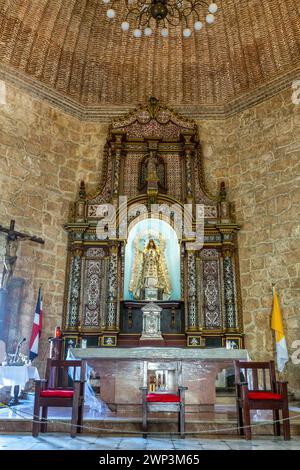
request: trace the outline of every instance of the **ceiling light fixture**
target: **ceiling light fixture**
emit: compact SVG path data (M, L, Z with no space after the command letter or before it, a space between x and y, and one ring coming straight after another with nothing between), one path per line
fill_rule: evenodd
M134 37L139 38L144 34L146 37L150 37L155 29L159 29L161 36L165 38L169 37L169 28L179 26L182 22L183 28L183 35L185 39L190 37L193 29L197 32L203 28L205 16L206 23L210 25L214 23L216 14L218 7L216 3L210 3L204 0L102 0L108 7L106 14L109 20L113 20L117 15L116 7L122 3L125 4L126 13L121 24L122 31L127 32L132 26Z

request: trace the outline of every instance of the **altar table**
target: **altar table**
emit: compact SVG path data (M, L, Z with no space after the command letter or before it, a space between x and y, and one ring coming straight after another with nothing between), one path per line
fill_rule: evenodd
M85 360L100 376L101 399L108 404L120 406L141 404L141 396L140 387L145 386L147 379L147 369L163 366L167 364L176 364L180 373L178 384L188 387L186 394L186 404L193 408L198 409L200 405L214 405L216 400L216 380L219 373L226 368L233 367L234 359L245 360L249 359L247 350L218 348L207 349L163 347L142 347L138 348L100 348L72 349L73 356Z

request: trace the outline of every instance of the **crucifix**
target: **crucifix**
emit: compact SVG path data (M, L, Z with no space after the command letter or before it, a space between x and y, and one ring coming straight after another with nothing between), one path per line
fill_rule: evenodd
M45 242L42 238L19 232L15 230L15 220L11 220L9 229L0 225L0 232L7 234L6 243L6 248L4 258L4 266L3 270L1 283L0 288L2 290L6 290L9 282L13 275L17 259L17 252L19 241L25 240L29 240L40 244L44 244Z

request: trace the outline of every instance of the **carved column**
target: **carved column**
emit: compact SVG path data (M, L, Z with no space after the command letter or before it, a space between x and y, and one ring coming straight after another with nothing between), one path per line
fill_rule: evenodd
M124 298L124 286L125 268L125 246L123 242L120 249L121 253L121 263L120 282L120 296L123 301Z
M227 200L227 193L226 189L225 182L221 182L220 186L219 197L219 214L220 222L223 223L230 223L231 221L230 204Z
M77 222L84 222L85 220L85 210L86 192L85 185L84 181L81 181L80 184L79 195L78 199L76 203L76 209L75 218Z
M147 178L146 176L147 185L148 205L154 204L157 202L158 188L159 176L158 178L157 169L158 162L157 158L158 146L158 141L154 139L149 139L147 143L148 144L149 156L147 162Z
M80 304L81 282L82 260L82 255L83 253L81 249L77 248L73 251L73 255L71 261L70 277L69 288L69 305L67 323L67 327L75 328L78 324L80 319Z
M120 186L120 173L121 157L123 149L123 142L122 144L124 134L123 132L119 133L114 133L115 139L115 140L112 145L112 149L114 154L114 159L113 180L113 196L114 200L118 198Z
M187 199L188 201L192 201L193 197L192 184L192 175L191 156L191 151L190 149L186 149L185 155L186 171L186 181Z
M181 280L180 289L181 299L184 299L185 297L185 262L186 256L184 243L182 243L180 247L180 254L181 258L180 269Z
M118 305L118 245L114 245L110 247L109 265L108 272L108 284L107 301L106 324L106 330L117 330Z
M188 292L187 301L187 307L188 327L188 331L196 331L198 328L197 302L196 272L196 252L193 250L188 250L187 253L187 294Z
M192 159L192 155L195 149L195 145L192 141L193 135L194 137L194 132L183 132L184 143L185 165L186 178L185 182L186 184L186 198L188 203L193 203L193 176Z
M233 329L237 328L236 302L235 299L235 281L234 277L233 254L231 248L225 248L223 251L223 265L224 287L224 297L225 319L225 325L226 329Z

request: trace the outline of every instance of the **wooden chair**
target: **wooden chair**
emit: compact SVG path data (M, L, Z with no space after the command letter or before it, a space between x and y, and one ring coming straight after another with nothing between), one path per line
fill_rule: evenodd
M86 363L78 360L56 360L48 359L46 369L45 380L35 380L35 387L34 414L33 420L32 435L36 438L41 430L44 434L47 430L48 407L72 407L71 430L71 436L75 438L76 432L79 433L83 430L78 426L82 426L83 417L84 395L84 390L86 378ZM40 418L40 408L42 408L42 418Z
M273 410L274 434L278 436L280 435L279 411L282 410L284 440L290 440L290 427L288 401L288 397L287 382L280 382L276 380L274 361L266 362L244 362L238 360L234 362L235 370L236 399L239 431L240 435L245 435L247 440L251 440L251 429L250 410Z
M178 432L181 438L185 438L185 390L187 390L187 387L179 386L177 394L173 393L160 393L156 392L148 393L148 389L146 386L139 389L142 391L142 410L143 416L142 416L143 438L147 437L148 423L148 414L152 412L159 412L178 413Z

